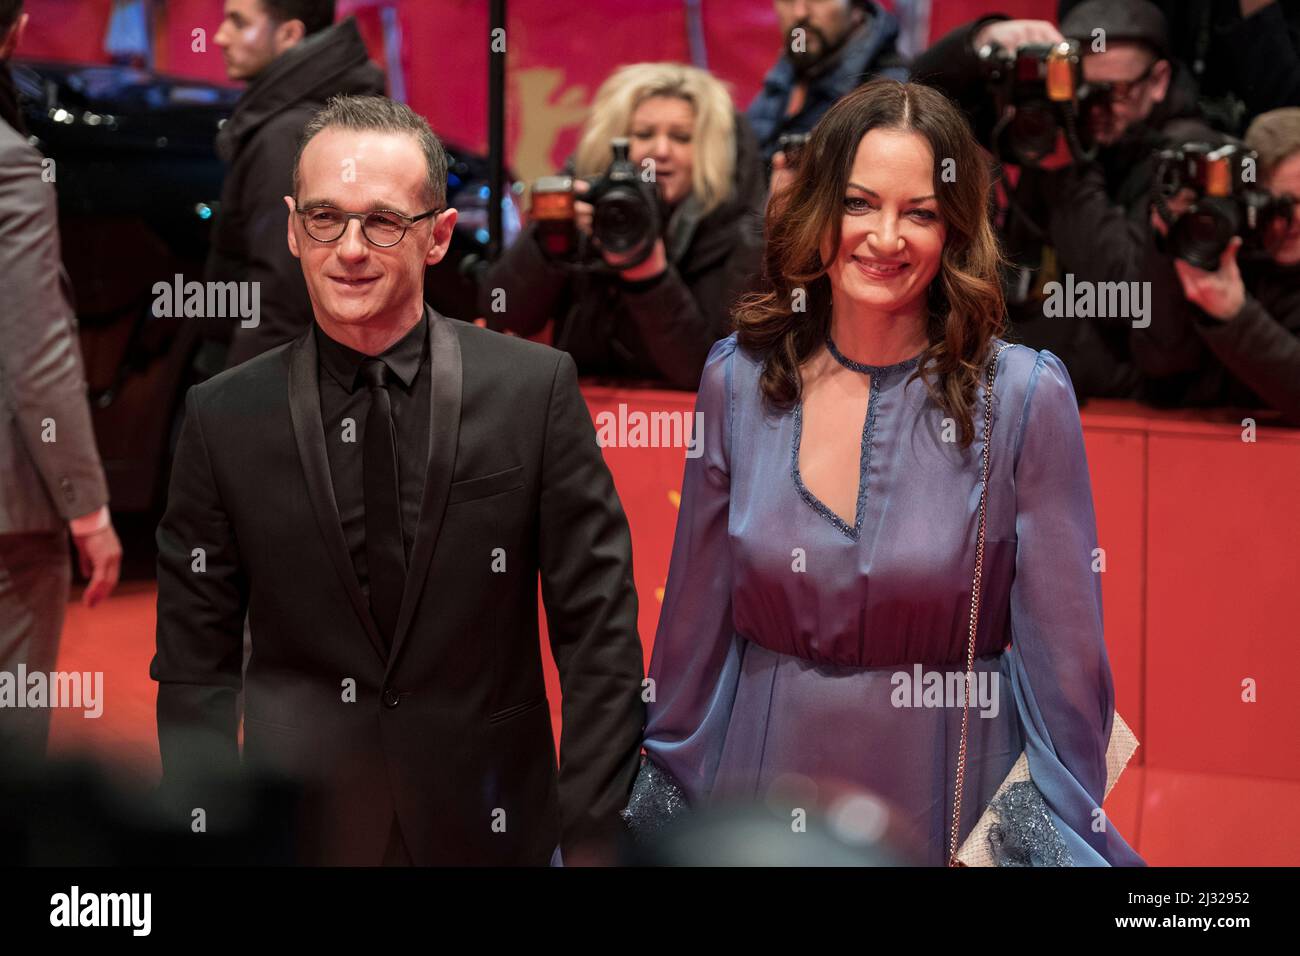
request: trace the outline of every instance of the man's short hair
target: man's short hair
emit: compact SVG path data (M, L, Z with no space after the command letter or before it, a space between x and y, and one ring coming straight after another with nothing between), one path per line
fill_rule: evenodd
M1245 135L1245 144L1259 154L1259 178L1266 181L1279 165L1293 155L1300 154L1300 107L1285 107L1266 112L1256 117L1250 125Z
M262 5L267 14L279 24L296 19L304 23L305 35L310 35L328 27L333 23L335 16L335 0L261 0Z
M328 100L327 105L315 114L304 129L294 161L293 180L294 194L297 201L300 183L300 161L307 145L318 134L328 128L410 134L417 139L425 158L427 170L426 200L435 208L445 204L448 162L444 148L423 117L405 105L382 96L337 95Z
M22 10L24 0L0 0L0 41L12 26L17 19Z

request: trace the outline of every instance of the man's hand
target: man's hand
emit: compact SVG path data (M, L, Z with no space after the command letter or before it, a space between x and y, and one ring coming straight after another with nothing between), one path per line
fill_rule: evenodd
M1035 44L1052 44L1061 42L1064 38L1055 25L1047 21L1039 20L1005 20L987 24L976 33L972 40L974 49L977 53L985 45L995 43L1013 52L1020 46Z
M1183 186L1175 195L1167 198L1165 202L1175 221L1185 213L1196 199L1195 191ZM1168 227L1153 203L1150 214L1151 226L1163 237L1168 237Z
M1221 256L1218 269L1212 272L1201 270L1180 259L1175 259L1174 264L1186 298L1209 315L1222 321L1229 321L1239 313L1244 305L1245 290L1236 259L1236 255L1242 241L1240 237L1233 237Z
M1038 168L1050 172L1057 172L1074 165L1074 158L1071 152L1063 130L1058 129L1052 152L1045 155L1038 161Z
M112 593L118 583L122 554L121 544L110 521L106 527L86 535L73 534L73 539L78 552L81 573L90 580L83 593L82 602L85 607L92 608Z
M785 151L777 151L772 157L772 167L769 182L769 193L773 196L788 187L794 179L794 172L787 160Z

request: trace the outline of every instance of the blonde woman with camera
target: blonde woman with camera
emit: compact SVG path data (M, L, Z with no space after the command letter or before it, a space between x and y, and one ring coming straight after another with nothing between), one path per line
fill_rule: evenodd
M646 63L620 67L598 90L575 153L563 171L572 178L572 250L559 255L546 251L535 221L480 280L480 310L494 329L530 337L554 319L553 345L572 353L582 374L665 382L674 387L695 389L711 345L730 331L730 310L738 298L753 287L761 265L762 215L767 193L755 139L722 83L703 70L676 63ZM609 176L615 141L626 140L625 172L635 170L634 181L623 186L624 197L639 189L648 208L627 214L628 204L607 204L603 212L584 199ZM600 240L620 232L626 241L613 248Z

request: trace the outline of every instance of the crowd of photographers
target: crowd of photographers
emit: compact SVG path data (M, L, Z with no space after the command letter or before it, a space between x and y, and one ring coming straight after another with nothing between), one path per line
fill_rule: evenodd
M535 183L532 226L481 278L480 311L492 328L531 336L553 319L553 343L573 353L583 373L693 387L711 343L728 332L736 298L761 284L761 220L768 193L787 182L806 134L835 100L874 75L908 77L939 87L963 107L988 150L999 185L998 225L1008 261L1005 278L1012 338L1064 358L1079 396L1135 399L1159 406L1273 407L1289 425L1300 422L1300 8L1289 0L1241 0L1162 4L1139 0L1062 1L1059 25L989 14L949 32L907 65L896 51L897 20L871 0L775 0L786 45L745 114L732 110L720 83L698 69L668 64L643 64L618 70L602 87L587 119L578 151L561 173Z
M694 389L712 343L730 333L736 301L762 286L763 218L769 196L792 178L802 144L826 109L861 83L878 76L921 81L939 88L962 106L987 151L996 178L1011 340L1056 353L1066 362L1078 397L1134 399L1158 406L1272 407L1291 425L1300 421L1300 0L1060 0L1057 24L988 14L952 30L908 62L899 52L900 22L875 0L773 0L783 44L747 109L737 109L725 85L703 69L674 63L637 63L617 69L599 88L565 168L532 184L530 224L496 261L477 270L477 317L495 331L542 336L573 355L583 375ZM235 364L298 335L312 319L300 272L283 239L284 202L298 130L333 93L377 91L383 83L350 19L335 24L333 0L229 0L218 41L231 77L249 84L217 144L230 166L206 279L259 282L263 311L260 327L236 331L225 356L203 361L210 370Z
M1300 221L1295 212L1296 178L1300 165L1300 95L1295 88L1297 12L1267 3L1247 17L1242 3L1236 21L1211 21L1203 33L1215 38L1217 62L1218 91L1210 102L1201 97L1195 76L1208 73L1203 49L1191 66L1175 55L1169 19L1147 0L1091 0L1069 7L1059 28L1045 22L985 17L945 35L911 65L916 78L937 85L962 104L999 164L1006 202L1000 230L1007 255L1010 320L1016 338L1065 358L1080 397L1133 398L1164 406L1212 405L1273 406L1292 423L1300 422ZM1051 284L1133 289L1129 307L1112 314L1065 318L1045 306ZM1222 37L1247 46L1251 32L1276 21L1266 32L1291 58L1268 61L1229 58ZM1075 41L1079 64L1060 63L1064 92L1024 79L1040 61L1050 61L1064 41ZM1188 5L1176 17L1204 14L1211 5ZM1243 95L1233 99L1224 74L1235 78ZM1065 157L1057 147L1060 138L1071 144ZM1270 108L1255 116L1249 103Z
M494 262L477 272L479 319L498 331L548 339L573 355L583 375L693 389L712 343L730 332L737 299L762 287L763 217L769 195L789 181L806 135L835 101L876 75L934 84L961 105L988 151L996 180L1011 338L1062 357L1079 396L1135 399L1159 406L1272 407L1300 426L1300 35L1300 0L1060 0L1058 25L988 14L947 33L908 63L898 52L899 22L874 0L773 0L784 44L747 110L738 110L724 84L702 69L673 63L634 64L615 71L599 89L565 169L532 184L530 225ZM230 168L206 278L260 282L264 312L260 328L237 333L221 365L235 364L301 333L311 315L297 264L284 246L283 201L299 127L333 93L376 90L381 82L350 20L334 25L332 0L230 0L218 40L232 77L250 84L218 142Z

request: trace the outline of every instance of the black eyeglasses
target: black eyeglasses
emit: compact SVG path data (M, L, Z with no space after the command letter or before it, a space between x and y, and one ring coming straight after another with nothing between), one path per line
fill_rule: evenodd
M1091 83L1087 85L1097 94L1104 94L1113 102L1129 101L1134 99L1134 95L1151 77L1156 66L1161 61L1157 59L1150 62L1141 74L1131 80Z
M410 218L394 211L383 210L366 213L350 213L328 205L319 205L306 209L295 209L296 213L302 217L306 231L313 239L325 243L336 241L343 235L351 218L360 220L362 232L367 241L378 247L391 247L400 242L409 228L417 222L443 211L440 206Z

